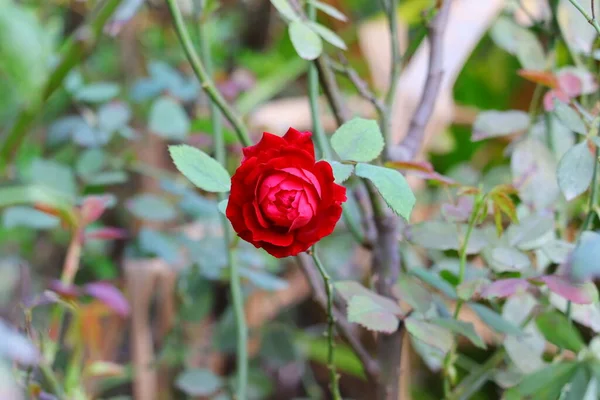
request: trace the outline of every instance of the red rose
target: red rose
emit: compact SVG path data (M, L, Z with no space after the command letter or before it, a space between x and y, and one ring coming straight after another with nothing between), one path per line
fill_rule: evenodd
M258 248L263 248L272 255L279 258L295 255L308 249L315 243L332 232L342 213L341 203L346 202L346 188L335 183L331 165L325 161L316 162L313 143L310 132L300 132L292 128L282 137L265 132L259 143L243 149L244 158L232 178L230 195L226 211L226 215L238 235Z

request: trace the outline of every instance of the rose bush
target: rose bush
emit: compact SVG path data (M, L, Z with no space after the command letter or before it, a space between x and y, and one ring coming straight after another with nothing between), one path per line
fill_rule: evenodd
M226 214L237 234L243 239L279 258L295 255L306 250L315 243L332 232L342 213L341 205L346 199L346 188L335 183L331 165L325 161L316 162L311 132L299 132L291 127L283 137L264 132L260 142L255 145L244 148L242 161L232 178L230 196L226 210Z

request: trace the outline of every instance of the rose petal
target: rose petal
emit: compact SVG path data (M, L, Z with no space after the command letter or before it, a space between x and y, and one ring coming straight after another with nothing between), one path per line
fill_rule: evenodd
M283 138L273 134L264 131L261 139L256 145L247 147L243 149L244 160L257 155L270 149L274 148L278 148L283 146L287 143Z
M319 197L321 197L321 186L316 177L313 173L304 169L293 167L288 168L281 169L284 171L294 176L299 178L312 185L316 191Z
M314 145L312 139L312 133L307 131L303 132L298 131L295 129L290 127L289 129L283 137L288 143L293 144L301 148L306 151L314 158Z
M252 205L248 204L244 206L243 211L244 218L251 233L254 242L261 241L273 244L279 246L288 246L294 241L294 235L289 233L276 232L273 228L269 229L264 228L259 224Z

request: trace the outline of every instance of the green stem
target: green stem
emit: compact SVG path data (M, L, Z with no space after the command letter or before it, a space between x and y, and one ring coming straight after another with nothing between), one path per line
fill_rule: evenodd
M330 387L334 400L342 400L342 399L339 389L339 377L336 371L334 360L334 346L335 348L334 339L334 333L335 321L333 313L333 285L329 275L325 269L316 253L316 248L313 247L312 251L310 253L323 279L325 286L327 298L328 330L328 367L330 374Z
M188 60L202 87L205 92L218 107L224 115L233 126L240 142L244 146L249 146L252 144L249 138L247 130L242 120L233 110L216 88L205 66L200 59L193 45L185 26L184 20L176 0L166 0L168 6L172 17L174 26Z
M459 250L459 272L457 286L463 282L466 270L467 252L468 244L476 222L479 216L482 207L485 203L485 198L478 194L475 199L474 206L469 219L468 226L463 242ZM456 349L456 342L455 340L444 360L444 392L447 399L450 394L452 383L451 368L453 367ZM456 305L453 315L453 319L458 319L460 311L464 303L464 300L459 298Z
M60 384L51 367L45 362L41 362L39 365L39 369L45 380L51 392L60 400L64 400L65 398L64 392L60 385Z
M44 87L39 101L31 104L19 112L14 123L0 146L0 175L4 174L9 164L16 155L26 136L29 128L41 111L45 102L60 86L67 75L83 58L86 52L102 33L105 24L115 11L122 0L107 0L93 18L70 37L62 52L61 61L50 75ZM87 38L82 41L82 37Z
M596 20L590 15L587 12L579 3L577 0L569 0L573 5L586 19L594 28L599 35L600 35L600 26Z
M237 331L237 371L236 400L246 400L248 374L248 353L247 349L248 331L244 311L244 302L238 266L233 260L231 245L231 233L226 215L220 214L221 218L225 244L227 252L227 264L230 270L230 284ZM194 4L195 12L199 20L195 21L198 27L197 33L201 59L205 66L208 79L212 78L212 58L210 52L210 44L206 38L207 34L203 31L204 25L202 15L205 5L203 0L196 0ZM220 110L215 101L210 101L210 116L214 132L214 150L216 160L226 168L226 150ZM219 193L219 201L226 200L225 194Z

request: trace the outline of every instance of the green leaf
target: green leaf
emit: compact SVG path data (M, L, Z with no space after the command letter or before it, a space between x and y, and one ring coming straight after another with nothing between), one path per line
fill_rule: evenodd
M552 216L548 216L536 214L533 214L521 219L518 224L512 224L506 231L505 236L510 246L515 246L521 250L533 250L541 247L554 237L554 220Z
M521 271L530 266L530 259L526 254L514 248L506 246L500 246L489 250L486 254L486 259L495 272Z
M368 296L356 295L351 298L348 304L347 312L348 314L348 320L351 322L358 323L364 327L371 330L380 332L391 333L397 329L399 323L399 319L380 304Z
M176 387L178 388L186 394L190 396L208 396L214 393L223 386L222 378L216 375L210 369L188 369L177 376L175 383Z
M291 21L298 21L299 17L291 6L288 0L270 0L272 4L282 16Z
M16 227L25 227L35 229L51 229L59 225L60 220L55 216L44 213L31 207L21 206L13 206L5 210L3 214L3 226L8 229Z
M75 99L79 101L91 103L103 103L110 100L119 94L120 88L118 84L110 82L98 82L83 86L76 91L74 95Z
M378 157L384 148L384 141L379 126L376 121L357 117L345 123L337 129L331 138L331 144L333 148L342 160L349 160L359 162L368 162Z
M50 66L49 57L52 53L52 38L45 29L35 12L30 12L16 2L11 1L0 3L0 70L2 93L2 97L9 99L9 103L23 104L27 102L35 103L41 98L42 88L46 82ZM0 111L0 126L5 117L11 117L9 109ZM1 104L5 104L4 99L0 99Z
M356 175L360 177L368 179L372 182L388 205L395 213L403 217L408 221L416 201L415 197L411 189L403 175L397 171L392 169L377 166L369 164L359 163L356 167Z
M319 57L322 52L322 41L318 34L307 25L300 21L292 21L289 26L288 29L291 41L296 51L300 57L306 60L313 60Z
M586 282L587 280L597 278L600 274L600 234L590 231L586 231L582 233L579 243L572 253L570 261L571 268L569 270L570 278L576 282Z
M587 400L586 395L588 388L591 383L590 376L590 372L585 365L580 365L567 386L563 388L564 396L561 400ZM598 397L594 392L595 396L591 396L590 400L599 398ZM595 391L595 388L591 388Z
M98 128L107 132L113 133L126 126L131 117L131 110L127 104L120 102L113 102L102 105L99 109L97 114L98 124Z
M468 303L469 307L478 315L485 324L489 326L497 332L502 333L521 336L525 333L516 325L510 322L505 319L498 313L488 307L480 304L474 303Z
M218 204L218 210L224 215L226 215L226 210L228 203L228 199L227 199L220 201Z
M396 285L398 292L398 296L407 303L414 309L420 313L424 314L428 312L433 305L433 299L431 291L422 286L415 277L407 274L401 273Z
M165 138L175 140L182 140L188 135L190 127L190 122L186 112L182 106L172 98L163 96L156 99L153 103L150 112L148 127L154 133Z
M430 322L441 327L449 330L455 333L463 336L470 340L475 346L485 349L487 347L485 343L481 337L477 333L474 328L473 324L451 318L434 318Z
M344 14L334 7L326 3L321 2L317 0L310 0L308 1L316 7L314 8L316 8L328 15L338 20L343 21L347 21L347 17Z
M544 70L546 66L546 58L543 47L535 34L527 29L522 28L514 32L516 38L516 56L524 69L535 70Z
M441 221L428 221L416 224L410 227L410 231L409 240L413 243L428 249L445 250L458 250L461 246L468 227L466 224L458 224ZM466 253L471 254L479 253L488 243L488 240L481 230L474 228L468 242Z
M478 114L473 125L472 141L477 141L493 137L503 136L525 130L529 127L530 119L528 114L522 111L513 110L507 111L499 111L492 110L488 111L484 111Z
M409 269L409 273L414 275L426 283L440 291L450 298L453 299L457 299L456 290L448 282L443 279L438 275L430 271L423 268L414 268L410 270Z
M108 171L104 172L101 172L85 178L85 182L89 185L98 186L106 186L110 185L121 184L127 182L128 176L125 171Z
M323 39L333 45L343 50L347 50L347 46L341 37L339 37L336 33L324 26L320 24L313 22L309 22L309 26Z
M55 191L59 192L72 201L74 201L77 193L77 187L73 171L67 166L52 160L36 159L31 165L28 176L29 177L28 181Z
M145 193L147 194L140 194L130 199L128 203L128 208L136 217L151 221L169 221L176 217L177 213L174 207L162 197L159 197L153 194Z
M421 320L411 316L405 319L404 323L408 332L417 339L429 345L445 352L449 351L453 344L453 338L451 332L447 329L435 324Z
M517 399L542 400L555 400L559 398L562 389L571 379L575 373L579 364L574 362L563 362L552 364L531 374L526 375L520 383L506 392L507 396L514 396L506 398Z
M554 97L553 101L554 109L553 111L563 125L573 131L580 134L585 135L587 134L587 129L584 122L576 111L568 105Z
M349 178L352 174L354 170L354 166L349 164L343 164L339 162L335 161L327 161L332 167L335 179L335 183L341 184Z
M161 232L154 230L142 228L138 236L140 250L151 255L155 255L163 259L168 263L173 264L179 263L181 259L179 245L170 237Z
M90 176L94 174L99 173L104 167L106 163L106 154L100 149L90 149L83 152L78 159L76 163L75 168L77 175L84 177Z
M221 166L218 162L199 149L186 145L174 145L169 147L170 154L178 170L196 186L203 190L210 192L226 192L230 190L230 176L226 169Z
M561 348L567 349L577 353L586 346L580 333L568 318L563 314L557 311L548 311L538 316L536 320L537 326L540 331L549 342L554 344Z
M589 187L592 181L594 167L596 162L598 162L589 149L587 139L570 148L563 156L558 165L557 173L558 185L568 202L585 192Z
M366 288L357 282L351 281L341 281L334 284L335 288L346 302L350 301L352 297L359 295L369 297L383 308L396 315L403 315L402 311L398 304L393 300L378 294Z

